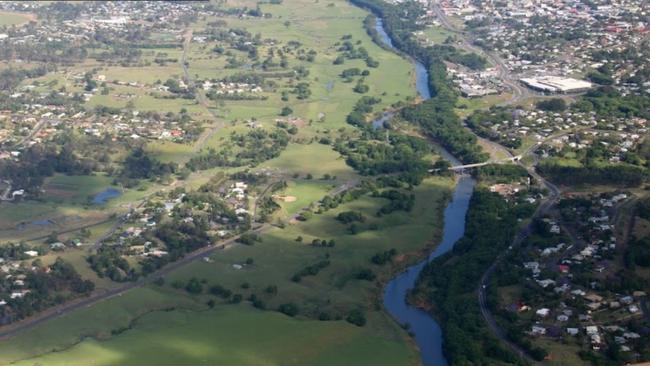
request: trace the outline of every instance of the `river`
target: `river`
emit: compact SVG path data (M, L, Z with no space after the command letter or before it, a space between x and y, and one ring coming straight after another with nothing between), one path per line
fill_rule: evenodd
M408 293L413 287L421 271L427 263L452 249L457 240L463 236L465 228L465 219L475 184L474 180L468 176L462 176L455 187L452 198L444 212L444 224L442 241L426 259L410 267L388 283L385 289L383 299L385 309L401 324L408 324L420 351L423 366L444 366L448 365L442 351L443 338L440 326L430 315L423 311L407 304L406 299ZM416 60L411 59L415 66L416 88L420 96L425 100L431 97L428 85L428 73L425 66ZM382 20L378 18L376 24L376 29L383 42L391 48L395 49L390 38L384 30ZM441 156L453 165L461 165L458 160L439 145L434 146ZM387 116L381 117L382 123Z

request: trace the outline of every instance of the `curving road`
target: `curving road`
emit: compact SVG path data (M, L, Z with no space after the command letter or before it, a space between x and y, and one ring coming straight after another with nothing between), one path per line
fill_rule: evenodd
M433 10L441 24L445 29L458 35L460 38L464 48L478 54L486 55L497 70L498 76L502 81L504 85L508 86L511 90L513 94L511 98L506 102L499 105L504 105L502 106L516 104L535 95L530 90L522 86L515 77L511 74L506 65L504 60L494 52L481 49L473 45L473 44L467 33L458 29L453 25L437 3L432 6Z
M521 229L514 239L511 245L505 252L500 254L485 272L481 278L478 289L478 299L481 313L491 332L514 352L529 363L536 365L539 364L519 346L508 339L504 331L498 325L488 306L487 299L487 288L489 284L489 280L498 265L506 256L512 250L519 247L522 243L532 232L532 222ZM520 161L516 161L520 166L524 167L533 178L548 189L549 194L537 208L532 219L545 215L553 205L557 203L561 193L558 187L546 180L536 172L534 167L526 167ZM533 153L539 145L535 145L519 156L521 157Z
M487 297L487 288L489 284L489 280L499 263L505 258L509 251L519 247L532 232L532 224L528 224L519 231L511 245L505 252L500 254L484 273L479 283L477 294L481 313L491 332L505 345L522 359L531 364L538 365L539 363L535 360L523 349L515 343L509 340L506 334L498 325L488 306ZM433 9L437 17L444 28L460 36L465 48L480 54L485 54L496 67L498 75L502 82L512 90L512 97L507 101L501 104L503 106L516 104L526 99L536 95L526 88L520 85L516 78L510 73L504 61L494 52L481 50L473 46L466 33L455 28L441 9L438 4L434 4ZM503 160L512 161L525 168L534 179L548 189L549 194L539 206L533 216L535 218L542 216L557 202L560 196L560 191L558 187L546 180L535 171L535 166L527 167L520 161L524 157L532 154L547 140L569 133L574 131L569 131L556 135L550 136L542 142L533 145L517 156L513 156L508 149L497 143L491 142L491 146L498 146L500 150L508 151L509 158Z

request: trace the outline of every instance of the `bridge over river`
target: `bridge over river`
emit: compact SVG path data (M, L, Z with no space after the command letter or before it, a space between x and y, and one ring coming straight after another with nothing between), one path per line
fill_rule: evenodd
M477 163L461 165L452 166L448 169L450 170L459 172L464 170L483 166L491 164L502 164L519 161L522 157L522 155L514 156L499 160L492 160L480 163Z

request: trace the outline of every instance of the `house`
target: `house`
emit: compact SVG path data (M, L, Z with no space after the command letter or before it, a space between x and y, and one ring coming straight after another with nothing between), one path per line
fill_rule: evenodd
M560 264L559 266L558 264L558 270L562 273L566 273L570 272L570 268L569 266L564 264Z
M555 281L551 279L545 279L543 280L537 281L537 282L541 287L545 288L549 286L550 285L554 285L555 283Z
M590 294L583 296L586 300L593 302L601 302L603 301L603 297L596 294Z
M640 334L633 332L624 332L623 335L624 338L629 339L638 339L641 337Z
M587 303L587 308L588 308L592 311L599 309L602 304L603 303L597 302L593 302L588 304Z
M634 300L632 296L625 296L619 299L619 300L622 304L627 305L628 305L632 304Z
M540 317L545 317L549 315L550 311L550 309L546 308L541 308L536 311L536 315Z
M26 294L30 292L30 290L21 290L19 291L15 291L11 293L10 298L12 299L23 298Z
M50 244L50 248L53 250L61 250L65 249L65 244L61 242L57 242Z
M551 224L550 230L549 228L550 233L556 234L560 234L560 229L559 225L555 224L553 224L552 226Z
M567 334L572 335L570 336L575 336L579 333L579 329L577 328L566 328Z
M572 291L571 292L572 295L580 296L584 296L586 293L586 292L580 289L576 289Z
M149 254L156 257L160 257L164 256L168 254L168 252L160 250L155 250L151 252L147 254Z
M533 325L531 329L531 334L534 335L542 335L546 334L546 328L542 326L537 325Z

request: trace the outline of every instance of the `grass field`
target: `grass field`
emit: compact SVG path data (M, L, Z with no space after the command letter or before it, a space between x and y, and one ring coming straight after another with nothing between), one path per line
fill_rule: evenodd
M299 174L302 178L307 174L312 174L315 179L321 178L326 174L336 177L338 181L346 181L357 177L357 174L347 165L342 157L329 146L320 144L313 143L309 145L291 144L283 151L279 157L263 163L257 169L266 169L277 170L288 175Z
M443 44L448 37L453 37L456 35L452 32L451 32L440 26L431 26L424 30L424 36L430 41L437 44Z
M550 340L536 339L535 344L542 347L548 351L549 357L543 364L555 366L584 366L591 364L582 360L577 355L580 349L575 343L571 344L563 344Z
M355 280L354 276L360 268L380 269L370 265L369 259L377 252L395 248L401 253L413 253L433 245L439 237L442 220L442 210L447 199L452 180L432 179L414 189L416 204L412 212L397 212L378 218L374 214L387 201L367 196L322 214L315 215L308 221L289 225L283 229L273 229L263 235L263 242L252 246L237 246L229 250L214 254L210 263L196 262L174 272L167 282L186 281L193 276L207 280L209 285L219 284L245 295L262 292L269 285L277 286L282 296L267 296L263 298L273 307L287 301L294 301L307 313L330 310L335 314L357 304L364 304L377 298L379 289L371 282ZM335 220L337 213L349 210L361 211L366 217L362 232L355 235L349 234L346 226ZM305 266L321 260L325 254L329 252L331 264L316 276L306 277L299 283L291 281L292 275ZM309 245L314 238L336 240L335 248L316 248ZM232 265L244 263L247 258L254 258L254 264L238 270ZM249 282L250 289L238 289L243 282ZM295 240L298 236L304 237L302 243ZM383 272L387 275L391 268L383 268Z
M314 63L300 62L310 70L308 80L311 85L312 94L309 99L302 101L291 98L290 103L295 115L304 119L316 121L322 112L325 116L325 122L316 124L317 127L337 128L345 126L345 118L360 95L352 91L354 84L343 83L339 75L343 69L354 67L367 68L362 60L348 60L342 65L333 65L332 62L338 54L334 46L346 34L352 35L353 39L368 50L369 54L381 63L377 69L370 69L370 75L365 79L370 89L368 94L382 97L380 108L415 94L412 84L404 81L412 79L413 69L408 61L375 45L362 27L362 20L368 13L345 2L320 3L304 0L292 0L289 6L262 5L262 10L275 14L271 19L228 19L229 27L242 27L254 34L271 35L280 42L297 41L318 52ZM262 102L226 101L223 109L227 119L244 118L272 119L276 117L283 105L288 104L281 101L279 93ZM209 59L202 46L193 45L190 57L190 73L205 77L221 77L234 72L230 69L223 69L218 61ZM285 26L284 21L289 21L291 25Z
M0 14L0 26L9 26L22 24L36 19L33 14L19 13L1 11Z
M291 198L287 200L277 199L275 200L281 207L281 211L275 216L284 217L288 217L299 212L303 208L308 206L312 203L322 199L333 187L331 181L309 180L293 180L288 182L287 188L276 194Z
M69 365L72 359L77 364L100 366L119 365L175 365L283 366L365 365L416 365L416 354L404 344L393 342L372 333L369 329L357 327L342 321L334 322L302 321L293 319L277 313L271 314L262 312L243 306L222 306L212 310L201 312L189 312L179 311L151 313L141 318L135 323L135 328L107 341L87 340L67 350L20 362L15 365Z
M484 97L478 98L465 98L463 97L459 98L455 112L462 118L464 118L470 115L477 110L486 109L490 107L507 101L511 98L511 94L505 93L497 95L489 95Z
M50 202L70 204L84 204L89 202L93 196L107 188L112 187L110 177L100 175L92 176L70 176L58 174L48 178L43 188L44 192L43 197L46 201Z
M105 339L111 336L111 330L121 329L128 326L136 318L153 310L171 308L193 309L198 310L204 307L187 297L175 297L154 289L142 288L135 291L130 291L121 296L114 297L88 308L83 308L71 314L47 322L35 328L19 334L11 339L0 342L0 364L6 364L14 361L33 357L54 351L65 349L77 343L87 337L94 337L100 339Z

